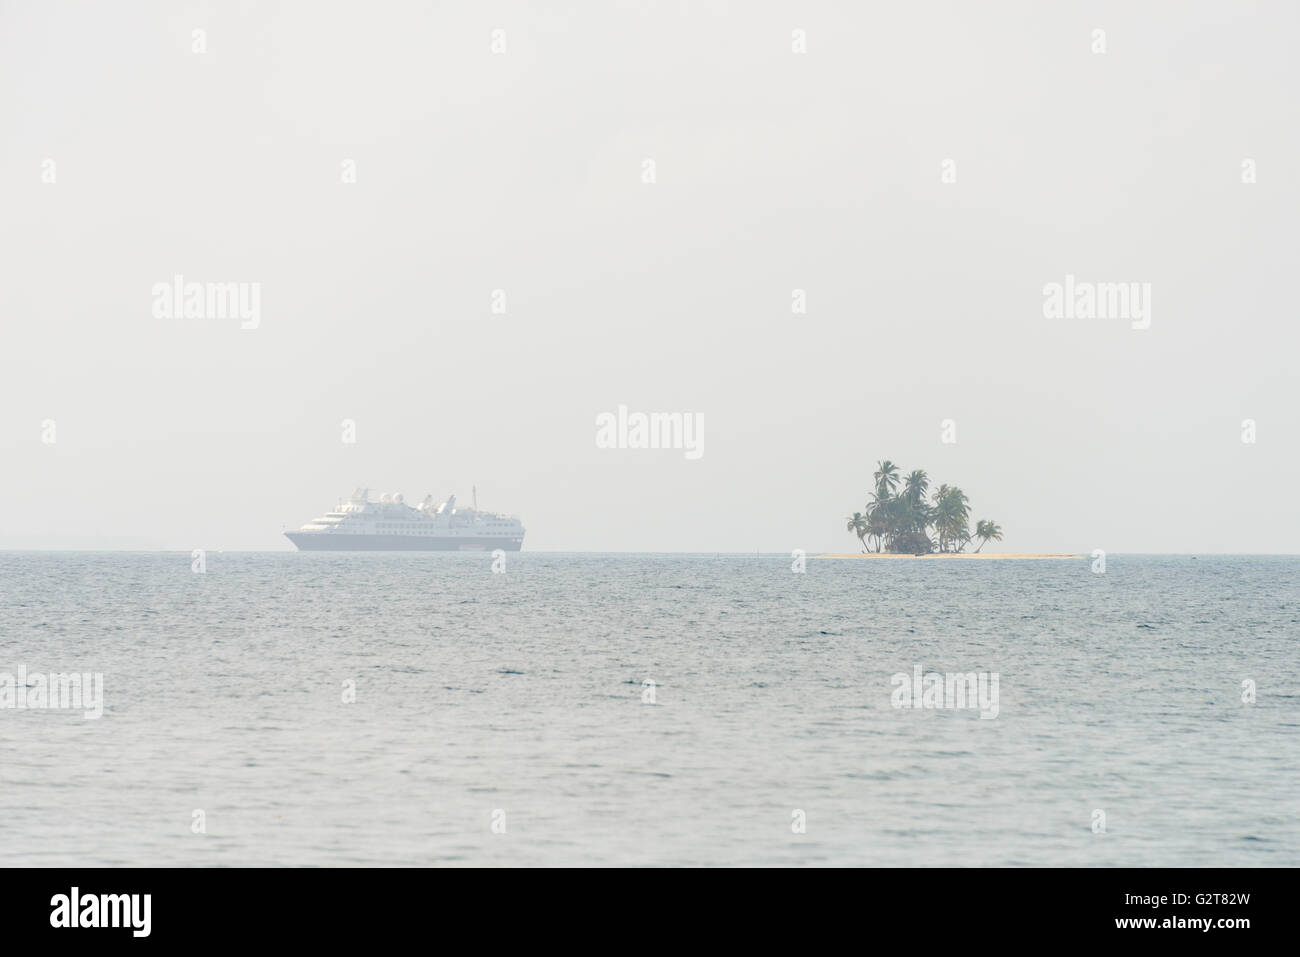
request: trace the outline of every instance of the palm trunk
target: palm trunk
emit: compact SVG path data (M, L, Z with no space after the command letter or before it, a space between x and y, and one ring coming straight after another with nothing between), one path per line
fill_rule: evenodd
M978 546L974 553L977 554L979 553L983 546L987 541L987 539L985 539L985 540L981 542L979 548Z

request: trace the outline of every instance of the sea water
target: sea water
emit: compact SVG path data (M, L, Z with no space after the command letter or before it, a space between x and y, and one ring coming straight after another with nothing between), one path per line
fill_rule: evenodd
M207 553L199 564L187 553L0 552L0 675L102 675L102 714L62 706L56 693L34 707L0 707L0 865L1122 865L1239 866L1300 864L1300 558L1109 556L1101 575L1090 560L835 560L774 555L525 553L509 554L497 573L490 554ZM996 675L996 715L987 707L899 706L897 676Z

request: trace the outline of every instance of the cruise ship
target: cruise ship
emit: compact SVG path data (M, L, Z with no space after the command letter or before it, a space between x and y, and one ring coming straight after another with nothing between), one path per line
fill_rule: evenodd
M474 508L458 507L454 495L439 504L430 495L418 506L407 505L401 494L384 494L372 501L368 489L358 488L346 503L342 503L334 510L285 535L300 550L421 550L479 551L490 550L520 551L525 531L519 517L478 510L476 500Z

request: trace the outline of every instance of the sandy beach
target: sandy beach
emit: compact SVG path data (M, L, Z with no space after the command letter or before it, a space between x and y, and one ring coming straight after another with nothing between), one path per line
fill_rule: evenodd
M837 553L816 555L815 558L844 559L960 559L993 560L1013 559L1018 560L1059 559L1078 559L1086 557L1078 554L1050 553L991 553L935 553L923 555L917 555L890 553Z

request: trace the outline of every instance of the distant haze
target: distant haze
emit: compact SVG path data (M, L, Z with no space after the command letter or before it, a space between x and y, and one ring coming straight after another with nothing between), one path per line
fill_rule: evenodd
M1300 473L1299 328L1294 296L1300 132L1295 122L1297 6L1290 3L640 3L114 3L0 0L0 548L291 548L282 536L364 484L418 502L428 493L522 515L528 550L856 551L844 517L864 504L878 458L965 489L975 518L996 519L1006 537L985 551L1297 552L1300 511L1289 503ZM699 416L703 450L598 448L597 416L620 409ZM1121 317L1045 318L1045 285L1076 282L1149 284L1149 329ZM259 321L155 315L155 286L184 281L258 285ZM941 443L942 420L955 421L957 442Z

